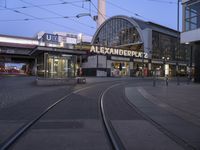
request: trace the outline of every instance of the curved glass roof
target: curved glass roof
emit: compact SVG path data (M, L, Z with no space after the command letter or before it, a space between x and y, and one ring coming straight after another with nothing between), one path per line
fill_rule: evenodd
M108 19L101 27L100 25L99 31L98 29L96 35L93 39L93 44L102 46L113 47L127 48L138 49L138 45L140 45L141 48L142 40L142 38L141 38L139 33L136 27L133 23L126 19L121 17L120 18L116 17L112 17L114 18Z

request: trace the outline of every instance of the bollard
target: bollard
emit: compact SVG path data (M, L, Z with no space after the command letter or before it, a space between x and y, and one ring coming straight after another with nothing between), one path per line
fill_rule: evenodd
M166 86L168 86L168 76L167 75L165 80L166 82Z
M156 71L154 71L153 76L153 87L157 86L156 85Z
M177 85L180 85L179 76L178 74L177 77Z
M187 85L189 85L191 80L190 76L188 76L187 79Z
M153 80L153 87L157 86L156 85L156 79L154 75Z

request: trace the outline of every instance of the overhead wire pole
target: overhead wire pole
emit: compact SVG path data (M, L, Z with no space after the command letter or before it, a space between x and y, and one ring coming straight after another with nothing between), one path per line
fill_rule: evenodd
M177 54L176 63L176 73L177 81L177 85L180 85L179 76L179 61L178 63L179 59L180 43L180 39L179 35L180 37L179 32L179 4L180 0L177 0L177 33L178 31L177 38L177 52L176 56Z

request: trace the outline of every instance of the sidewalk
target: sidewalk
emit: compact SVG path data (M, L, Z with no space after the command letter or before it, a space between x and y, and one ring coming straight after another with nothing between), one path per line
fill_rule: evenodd
M141 112L147 116L157 124L159 128L165 132L170 137L177 142L183 145L188 148L195 149L200 149L200 99L199 101L200 95L200 85L196 84L189 84L191 85L182 84L179 86L176 85L176 82L170 82L169 86L161 85L155 87L151 86L135 87L128 87L125 89L125 93L130 102L134 104Z
M170 83L168 87L166 86L161 86L155 87L153 88L148 86L144 87L139 87L138 89L141 94L155 104L156 104L173 113L184 119L200 126L200 85L192 83L191 85L182 84L179 86L176 85L176 83Z

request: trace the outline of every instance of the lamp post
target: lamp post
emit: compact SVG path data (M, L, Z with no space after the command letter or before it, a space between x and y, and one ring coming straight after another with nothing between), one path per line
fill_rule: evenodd
M169 61L170 58L168 57L162 57L163 63L163 67L164 77L169 74L168 69L167 71L166 61Z
M179 66L178 61L179 57L178 59L180 45L179 36L179 4L180 0L178 0L177 5L177 33L178 31L177 38L177 50L176 48L177 52L176 56L177 54L176 63L176 73L177 81L177 85L180 85L179 78L178 69L179 71L179 67L178 64Z
M142 58L142 78L144 78L144 51L143 49Z
M169 61L170 58L168 57L162 57L163 63L163 67L164 65L163 69L165 80L166 86L168 86L168 82L169 68L169 64L166 64L166 61Z

